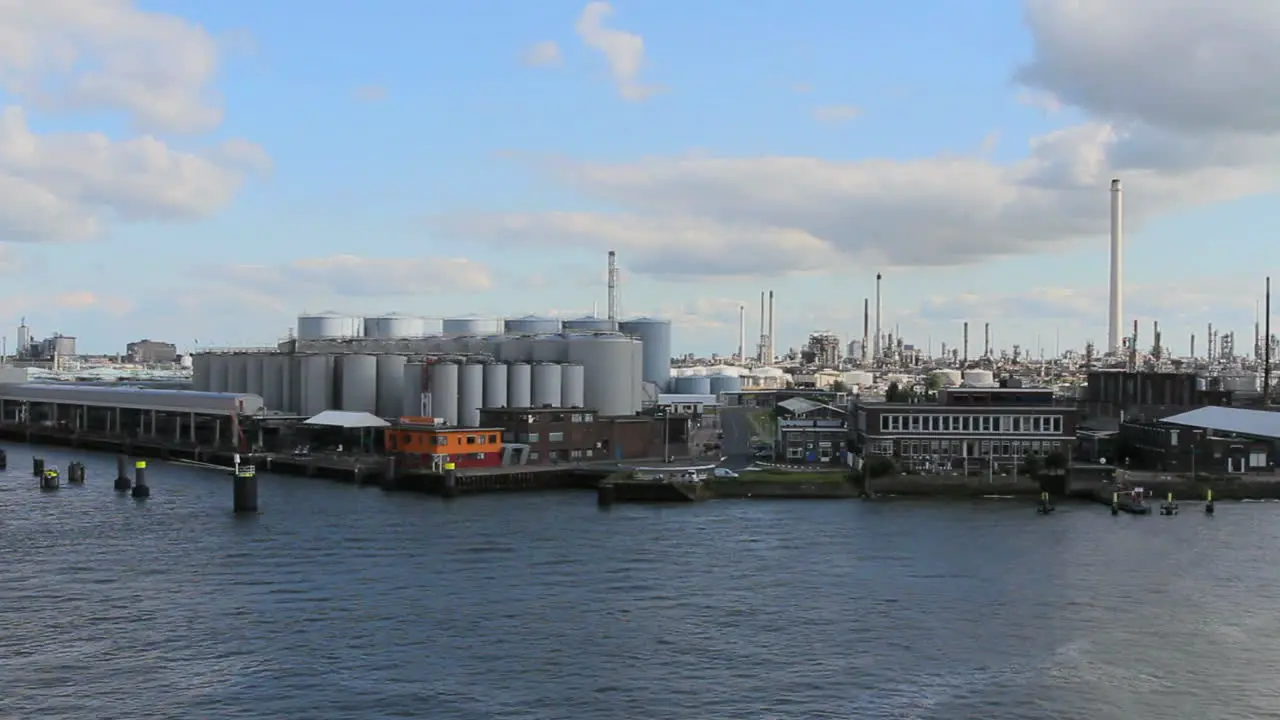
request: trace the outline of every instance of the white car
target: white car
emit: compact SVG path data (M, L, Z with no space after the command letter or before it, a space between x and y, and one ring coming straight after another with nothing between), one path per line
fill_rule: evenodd
M739 477L739 474L727 468L716 468L714 471L714 477L719 478L735 478Z

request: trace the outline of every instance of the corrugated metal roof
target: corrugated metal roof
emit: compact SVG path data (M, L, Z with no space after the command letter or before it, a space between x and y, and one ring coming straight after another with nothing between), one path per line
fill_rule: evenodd
M797 415L801 415L821 409L825 408L830 409L843 414L844 411L831 405L814 401L806 398L798 397L794 397L778 402L778 406L782 407Z
M53 403L99 407L116 407L132 409L205 414L256 414L262 410L263 402L259 395L175 390L109 387L72 383L51 384L29 383L0 384L0 399L42 403Z
M1213 406L1209 406L1165 418L1161 421L1170 424L1214 430L1258 437L1280 439L1280 412L1254 410Z
M389 427L390 423L370 413L333 410L326 410L306 420L302 424L321 426L349 428Z

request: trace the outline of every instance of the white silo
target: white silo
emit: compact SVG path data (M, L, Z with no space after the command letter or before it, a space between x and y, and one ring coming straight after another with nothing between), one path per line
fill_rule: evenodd
M510 363L508 367L508 392L507 407L516 408L528 408L533 406L532 397L532 366L527 363Z
M260 354L246 355L246 388L245 392L265 397L263 382L263 364L264 356Z
M406 359L404 355L386 354L377 357L377 391L376 414L384 418L401 416L403 410L405 389L404 382Z
M429 384L429 364L417 362L407 362L404 367L401 399L402 403L399 414L410 417L434 416L430 407Z
M581 365L569 364L562 366L562 384L561 407L570 408L585 408L585 370Z
M206 392L210 391L210 355L206 353L201 353L193 356L192 379L192 389L195 391Z
M222 393L228 392L228 379L229 375L228 362L229 355L223 354L210 354L209 357L210 362L209 367L209 392Z
M707 395L712 393L711 386L711 378L707 376L692 376L679 379L678 393L691 395Z
M352 412L376 413L377 408L377 356L365 354L345 354L337 356L336 370L340 392L339 410Z
M276 353L264 355L262 365L262 395L265 406L270 410L282 412L289 412L287 385L282 367L288 364L289 356Z
M559 407L562 399L563 389L563 381L562 366L558 364L542 363L532 366L532 407Z
M250 356L242 353L227 355L228 376L226 392L233 393L247 393L247 372Z
M447 335L483 336L495 332L497 325L493 319L489 319L474 317L466 317L462 318L444 318L441 326L442 334Z
M622 416L633 415L638 409L637 404L642 392L641 387L640 368L636 367L634 349L638 342L630 337L601 335L572 337L568 345L570 362L584 366L585 406L596 411L602 416Z
M494 354L497 360L508 363L519 362L527 363L533 361L533 349L535 341L532 337L505 337L497 346Z
M301 315L297 319L296 337L301 340L348 339L362 336L364 327L363 319L359 317L343 315L331 312Z
M530 337L531 349L531 361L537 363L547 362L552 363L562 363L568 361L568 341L564 335L542 335Z
M397 339L418 338L426 336L425 326L423 318L395 313L389 313L384 315L367 317L364 320L364 337L371 339Z
M483 389L483 408L506 408L508 401L508 365L500 363L492 363L484 366Z
M309 418L333 407L333 357L328 355L295 355L296 367L294 374L298 385L299 413Z
M960 385L963 380L963 376L960 371L953 369L941 369L934 371L931 375L932 380L936 383L938 387L955 387Z
M504 328L503 333L510 335L541 334L552 334L561 332L562 329L560 319L528 315L523 317L505 320L503 324Z
M666 388L670 375L672 338L670 321L652 318L638 318L620 323L619 328L622 333L639 338L643 343L643 353L644 361L641 370L643 380L657 384L661 390Z
M995 384L992 371L977 369L963 370L962 379L964 384L971 387L993 387Z
M458 427L478 427L480 422L480 410L483 404L484 396L484 371L485 365L477 363L467 363L459 367Z
M432 365L430 373L428 392L431 396L431 408L433 417L443 418L447 424L457 426L459 419L459 365L451 362L440 362Z
M564 332L618 332L617 322L606 318L599 318L589 316L563 321L562 325Z

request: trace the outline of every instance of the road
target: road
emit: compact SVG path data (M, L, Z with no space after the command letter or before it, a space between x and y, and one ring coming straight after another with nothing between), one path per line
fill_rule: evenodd
M754 463L751 448L751 439L754 429L749 417L750 410L742 407L724 407L719 410L721 427L724 434L722 442L723 453L728 457L720 466L735 470L740 470Z

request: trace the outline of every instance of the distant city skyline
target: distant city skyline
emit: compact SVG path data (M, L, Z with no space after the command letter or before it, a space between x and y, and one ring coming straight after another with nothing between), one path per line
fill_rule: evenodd
M780 5L709 2L686 6L558 0L513 4L502 13L390 0L354 12L291 0L256 5L197 0L120 1L89 6L61 2L17 3L0 11L9 37L0 53L0 317L11 349L23 315L35 336L74 335L80 352L115 353L142 337L192 345L273 345L304 311L440 316L582 315L605 306L605 253L618 251L622 312L670 318L676 353L732 355L738 347L739 306L746 306L749 353L757 340L759 291L777 293L777 350L800 347L811 331L830 330L846 343L862 338L862 305L884 273L883 324L919 347L960 344L962 322L991 325L996 346L1104 347L1107 342L1109 182L1118 176L1125 187L1125 325L1138 319L1143 349L1156 319L1173 354L1185 354L1192 332L1202 353L1206 325L1237 334L1239 352L1249 353L1280 216L1280 90L1267 80L1280 65L1273 34L1280 8L1265 3L1049 1L987 4L939 0L928 7L816 2L802 15Z

